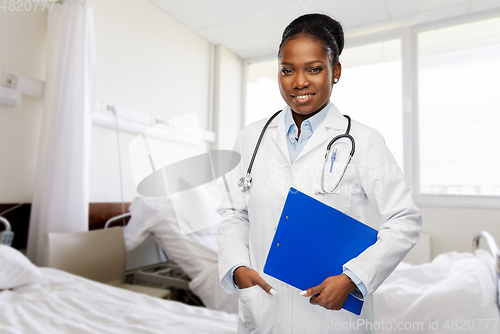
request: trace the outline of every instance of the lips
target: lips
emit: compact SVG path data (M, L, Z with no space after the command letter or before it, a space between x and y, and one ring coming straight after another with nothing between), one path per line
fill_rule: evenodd
M312 98L315 94L316 93L305 93L307 94L295 95L293 94L291 95L293 99L300 103L306 102Z

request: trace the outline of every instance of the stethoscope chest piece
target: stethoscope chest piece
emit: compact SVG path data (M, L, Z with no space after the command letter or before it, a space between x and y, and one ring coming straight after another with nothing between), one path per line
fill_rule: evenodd
M251 187L252 185L252 179L251 175L247 173L246 175L240 178L238 182L238 186L243 193L247 192Z

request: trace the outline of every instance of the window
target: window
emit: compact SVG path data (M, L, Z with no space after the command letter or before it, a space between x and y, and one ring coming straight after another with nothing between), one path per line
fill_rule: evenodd
M422 205L499 207L500 186L500 17L490 13L482 13L462 19L456 19L358 37L348 40L340 59L342 66L342 75L338 84L334 87L331 100L343 114L380 131L398 163L405 172L409 188L413 188L417 203ZM280 95L277 82L278 65L276 59L248 65L247 105L246 124L270 116L285 105Z
M339 109L343 113L362 123L375 128L381 132L401 168L403 163L402 116L402 90L401 41L398 39L344 49L340 60L342 65L342 76L339 84L335 85L332 94L331 100ZM270 117L274 112L283 108L285 104L280 94L277 81L278 67L277 59L248 65L247 72L248 81L247 85L245 125L263 118Z
M399 165L403 170L403 163L402 78L401 49L401 39L396 39L347 48L343 52L340 59L342 66L342 75L338 84L334 86L331 100L339 109L343 113L362 123L380 131Z
M418 115L419 137L419 186L421 195L430 195L500 196L500 18L481 21L426 31L417 34L418 70Z
M277 59L267 61L248 64L247 69L247 75L245 125L249 124L264 118L269 118L277 111L284 108L285 104L279 91L277 78L278 72L278 63Z

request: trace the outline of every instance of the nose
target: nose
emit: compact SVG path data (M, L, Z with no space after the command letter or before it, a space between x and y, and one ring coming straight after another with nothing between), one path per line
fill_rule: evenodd
M306 88L310 86L310 83L307 78L305 74L301 73L297 73L292 84L292 88L297 89L301 89Z

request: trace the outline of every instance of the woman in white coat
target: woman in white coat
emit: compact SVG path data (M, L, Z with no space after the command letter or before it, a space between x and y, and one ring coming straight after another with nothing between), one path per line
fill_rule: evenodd
M336 191L332 195L319 192L326 147L332 138L347 131L348 122L330 101L333 86L339 81L341 74L339 56L343 48L343 30L338 22L323 14L309 14L297 18L285 29L279 51L279 85L282 96L287 105L271 122L264 134L251 171L252 187L243 194L238 187L238 179L247 172L256 144L267 119L251 124L240 131L234 149L242 155L240 165L227 175L229 195L220 208L221 220L218 239L219 251L219 270L222 287L229 293L239 290L239 333L370 333L381 324L374 324L372 294L394 269L418 240L421 229L421 218L398 166L379 132L352 120L350 133L355 140L356 151ZM345 264L343 274L325 278L323 283L302 292L263 273L264 265L290 186L363 222L364 210L369 201L384 221L379 230L376 243L358 256ZM365 300L360 317L341 309L349 294ZM303 238L315 238L306 233ZM297 270L301 271L301 263L297 263Z

